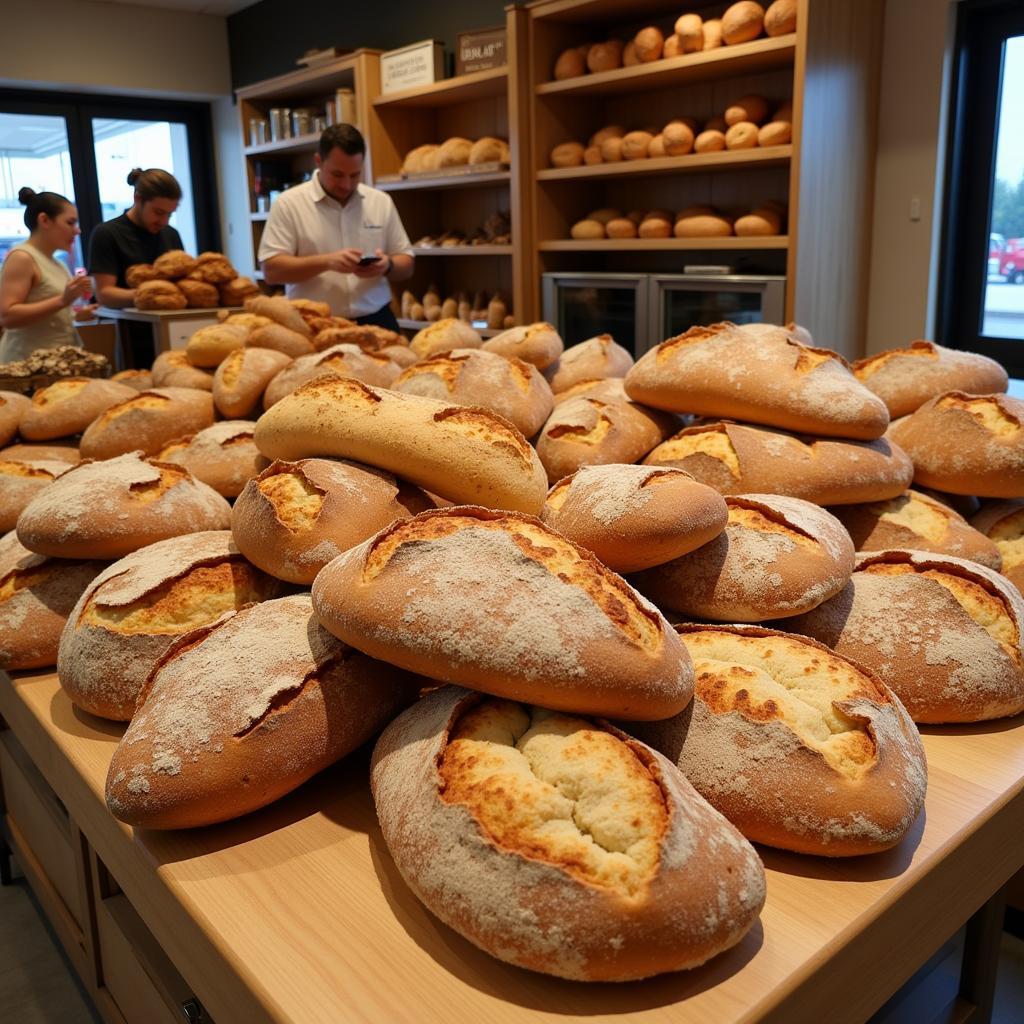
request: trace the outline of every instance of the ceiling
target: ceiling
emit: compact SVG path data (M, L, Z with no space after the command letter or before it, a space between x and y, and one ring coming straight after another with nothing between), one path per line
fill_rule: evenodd
M176 11L207 14L221 16L227 16L254 5L259 0L111 0L119 4L160 8Z

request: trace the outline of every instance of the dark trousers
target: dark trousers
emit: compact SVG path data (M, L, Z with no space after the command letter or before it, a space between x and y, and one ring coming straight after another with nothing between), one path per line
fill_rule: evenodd
M364 316L356 317L355 322L360 325L369 325L376 326L399 333L400 329L397 319L389 304L385 306L373 313Z

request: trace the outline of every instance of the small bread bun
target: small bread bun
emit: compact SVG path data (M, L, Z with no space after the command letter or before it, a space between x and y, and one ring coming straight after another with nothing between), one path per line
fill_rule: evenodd
M145 281L136 288L134 302L136 308L140 310L170 310L187 308L187 299L181 290L171 281L161 279Z
M266 317L282 326L307 338L312 336L312 331L299 311L291 302L282 296L271 297L259 295L246 299L244 305L244 311Z
M348 326L333 326L323 329L314 336L313 341L316 351L323 351L336 345L344 344L355 345L367 352L377 352L385 348L399 345L408 348L408 343L401 334L373 325L360 325L352 324Z
M244 348L230 353L218 367L214 377L212 394L217 410L222 416L233 419L243 419L257 411L266 387L275 376L291 363L291 358L283 353L264 348Z
M907 549L861 554L848 587L832 601L792 622L793 631L806 633L877 673L895 692L915 721L923 723L970 722L1017 715L1024 710L1024 650L1021 645L1024 605L1019 592L1007 579L971 561ZM912 630L897 625L912 624Z
M720 130L706 129L697 135L694 144L694 150L699 153L723 151L726 147L726 138L724 133Z
M66 462L50 460L18 460L0 457L0 533L5 533L14 529L21 512L37 495L56 479L72 467Z
M606 139L615 137L622 138L626 133L625 129L619 125L607 125L595 132L588 141L588 146L596 146L600 147Z
M586 61L586 54L582 52L580 47L572 47L562 52L557 59L553 71L553 78L559 81L585 74L587 70Z
M792 140L792 122L788 120L774 120L759 128L757 139L757 146L764 147L789 144Z
M106 785L106 802L113 816L137 827L156 829L197 827L230 819L271 803L360 746L415 697L419 681L348 650L315 624L308 594L300 594L240 609L204 626L168 652L147 682L143 703L111 758Z
M651 158L661 158L666 156L665 145L663 134L659 132L652 137L648 149L648 156Z
M686 472L622 464L585 467L558 482L549 493L542 512L542 522L595 555L608 567L619 573L633 572L667 562L686 554L716 538L726 526L729 513L724 499L714 490L693 480Z
M753 40L761 34L765 13L763 7L752 0L741 0L741 2L735 3L726 10L721 19L721 34L724 45L733 45Z
M231 353L243 348L251 333L250 329L242 325L224 322L202 327L191 336L186 346L185 353L188 360L192 365L205 368L216 368Z
M663 617L594 557L531 517L464 506L430 511L396 523L327 564L313 583L314 606L322 626L363 652L429 677L454 682L510 699L536 699L557 710L572 708L631 719L667 717L683 709L692 695L692 678L685 652Z
M1024 500L987 502L970 520L970 525L994 542L1000 554L1002 574L1024 594Z
M908 833L924 805L928 767L920 737L902 704L873 673L810 639L755 626L691 625L677 627L697 667L697 692L691 709L667 722L628 726L679 766L694 788L753 841L801 853L836 857L869 854L893 847Z
M649 26L639 30L634 39L635 51L639 62L644 63L652 62L661 58L664 44L664 34L657 26Z
M552 149L550 156L551 167L573 167L581 165L584 159L584 146L578 142L572 141L559 144Z
M681 120L675 120L668 123L663 129L662 134L666 156L676 156L688 154L693 150L694 142L694 133L690 126Z
M22 547L13 530L0 537L0 670L11 671L48 667L56 664L59 640L67 618L85 587L105 566L99 561L71 561L45 558Z
M110 381L126 385L136 391L142 391L147 390L155 386L153 381L152 372L148 370L134 369L127 369L113 375Z
M429 694L387 727L374 750L370 781L383 836L404 880L432 913L483 950L516 966L577 981L621 981L695 967L738 942L754 923L764 899L764 871L755 852L728 823L702 801L668 760L608 724L472 694L454 686Z
M628 218L617 218L608 222L605 226L605 233L608 238L633 238L637 237L637 226L634 221Z
M485 136L473 142L469 152L468 161L470 165L494 162L508 162L506 158L508 153L508 143L504 140L489 136Z
M418 359L425 359L454 349L477 348L482 347L483 341L478 332L467 323L457 318L443 318L418 331L413 337L409 347Z
M583 160L584 164L589 166L603 163L603 158L600 147L596 145L589 145L584 149Z
M644 159L648 157L648 150L653 137L650 132L639 130L627 133L621 140L621 154L623 159L628 161L633 160Z
M0 461L29 462L60 462L69 465L76 465L80 460L78 447L73 441L63 442L58 441L54 444L18 444L9 446L0 450Z
M125 275L126 286L130 289L135 289L146 282L160 279L160 275L151 264L142 263L144 264L135 264L126 268Z
M545 372L553 391L556 395L582 380L594 380L612 377L623 377L633 365L633 358L627 350L615 342L610 334L602 334L567 348L556 362L547 368Z
M675 222L673 229L674 236L678 238L703 237L727 237L733 235L733 226L731 220L721 215L713 213L706 214L692 214L679 217Z
M624 44L621 40L614 39L594 44L587 50L586 61L587 69L593 73L608 71L621 67Z
M263 399L264 408L268 409L306 382L326 376L351 377L372 385L391 388L401 373L401 368L388 357L378 352L367 352L355 345L342 344L317 353L299 357L281 370L267 385Z
M210 371L194 366L189 360L185 352L180 350L169 350L158 355L152 366L153 388L189 388L205 391L212 391L213 383L213 375Z
M15 392L0 390L0 447L7 445L17 434L19 425L24 414L30 408L31 400L26 396Z
M153 263L154 271L167 281L185 277L196 269L197 263L196 259L183 250L169 250L156 258Z
M176 285L185 297L188 308L217 308L220 304L220 295L218 289L215 285L189 277L177 281Z
M624 136L610 136L604 139L600 145L600 149L602 162L618 162L624 159L623 147L624 141Z
M768 7L764 17L764 30L769 37L774 37L795 32L797 23L797 0L776 0Z
M546 322L537 322L530 324L510 328L484 342L482 346L483 351L494 353L509 358L515 358L532 365L543 371L556 362L564 350L564 343L554 326Z
M738 150L754 148L758 146L758 126L748 121L741 121L730 126L725 136L727 150Z
M287 355L292 358L311 354L316 350L311 338L275 322L267 326L258 328L251 331L245 340L245 345L249 347L270 349Z
M402 174L418 173L425 170L424 161L427 156L435 152L439 147L435 144L427 144L415 147L406 154L400 169Z
M216 286L224 285L238 278L237 272L225 255L218 252L203 252L197 258L196 267L189 275L190 279Z
M451 137L442 142L436 154L436 166L439 170L449 167L468 165L473 144L469 139L458 137Z
M764 123L767 119L771 109L769 102L762 96L754 94L748 94L741 97L728 106L724 113L724 119L726 123L730 127L742 122L751 122L758 126Z
M779 212L773 207L760 207L750 213L737 218L734 223L733 228L736 235L741 237L772 236L782 234L783 219Z
M36 391L29 406L22 415L19 430L22 437L29 441L45 441L77 434L86 429L93 420L108 408L135 395L135 388L108 380L91 378L66 378Z
M266 468L268 462L260 454L253 440L255 421L228 420L219 422L192 435L174 441L164 447L156 457L160 461L184 467L198 480L208 485L226 498L235 498L249 480Z
M418 360L414 353L411 352L407 345L387 345L376 351L381 355L388 357L402 369L415 364Z
M224 498L180 467L145 459L137 451L99 462L85 461L69 469L33 498L18 518L18 540L29 550L54 557L116 559L159 540L204 530L228 528L231 510Z
M675 22L674 29L676 35L680 41L680 52L685 53L699 52L704 49L703 19L700 14L688 13L680 16Z
M637 45L635 40L628 40L623 49L622 63L623 67L631 67L639 65L641 62L637 52Z
M598 221L588 218L586 218L573 224L570 230L570 237L579 240L595 240L607 237L605 229L605 225Z
M222 305L226 307L243 306L247 299L260 294L259 286L250 278L245 276L240 276L218 287Z

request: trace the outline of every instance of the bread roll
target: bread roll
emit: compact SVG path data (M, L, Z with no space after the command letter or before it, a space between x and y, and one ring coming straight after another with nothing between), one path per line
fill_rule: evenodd
M463 166L469 163L473 145L470 140L460 137L452 137L444 141L440 146L436 155L437 169L459 166Z
M571 238L579 240L591 240L602 239L606 237L605 225L598 221L587 218L573 224L570 230L570 234Z
M624 160L624 136L609 136L601 142L600 147L602 162L618 162Z
M660 158L666 156L664 136L660 131L652 137L648 147L648 157L652 158Z
M191 279L216 286L227 284L238 277L237 272L225 255L218 252L203 252L197 257L195 269L188 275Z
M738 150L756 148L758 144L758 127L750 121L741 121L730 126L725 136L727 150Z
M228 420L219 422L192 435L181 438L165 446L157 456L158 460L184 467L197 479L207 484L224 497L235 498L240 493L246 482L266 468L267 462L260 454L253 440L255 422L240 420Z
M113 375L110 379L114 382L126 385L136 391L148 390L154 386L152 375L150 370L127 369Z
M184 277L196 269L197 263L196 259L183 250L169 250L156 258L153 263L154 271L164 278L170 280Z
M216 308L220 303L220 297L218 289L214 285L201 281L189 278L185 278L175 283L185 297L188 308Z
M764 30L769 37L774 37L795 32L797 23L797 0L775 0L768 8L764 16Z
M897 694L914 720L923 723L972 722L1017 715L1024 710L1024 650L1021 645L1021 626L1024 621L1024 603L1017 588L996 573L968 560L907 549L860 554L849 587L827 604L793 622L793 630L810 635L875 672Z
M418 360L414 353L409 349L408 345L399 345L392 345L386 346L378 350L378 354L386 356L403 369L415 364Z
M616 69L622 65L622 55L624 44L619 40L613 39L605 42L596 43L589 48L586 56L586 65L588 70L593 73L597 73Z
M276 322L266 326L251 331L245 341L246 347L265 348L280 352L292 358L310 354L316 351L314 345L310 338L280 324Z
M180 467L146 460L138 451L102 461L85 461L69 469L33 498L18 518L18 539L25 547L37 553L56 557L115 559L159 540L199 531L227 529L231 510L224 498Z
M239 324L216 323L199 329L190 337L185 350L186 356L191 365L206 368L216 368L230 353L243 348L251 333L249 329Z
M50 460L20 460L0 458L0 534L14 529L21 512L40 492L71 467L65 462Z
M1002 574L1024 594L1024 500L987 502L970 520L971 526L995 543L1000 556Z
M724 113L724 119L727 125L731 127L742 122L750 122L758 126L764 123L767 119L771 108L767 100L762 96L754 94L748 94L741 97L728 106Z
M652 62L661 58L664 44L664 34L657 26L649 26L640 30L633 39L637 59L642 63Z
M400 169L401 173L405 174L422 172L428 169L426 165L426 158L435 154L439 148L437 144L425 144L414 148L406 154Z
M622 63L622 67L631 67L639 65L641 61L637 51L637 45L635 40L628 40L623 48Z
M554 80L564 80L585 74L587 70L586 61L586 54L578 47L572 47L562 52L557 59L553 71Z
M26 396L14 392L0 390L0 447L6 445L14 438L18 431L18 427L25 412L30 408L31 400Z
M584 147L579 142L572 141L558 144L553 148L550 155L550 162L552 167L573 167L582 165L584 158Z
M637 226L634 221L628 218L617 218L608 222L605 226L605 232L608 238L633 238L637 237Z
M699 52L704 48L703 21L701 15L693 13L687 13L680 16L675 22L674 31L680 42L680 52L684 53Z
M187 300L182 291L170 280L155 280L145 281L135 289L134 305L138 310L171 310L187 308Z
M766 124L759 129L757 137L757 146L764 147L789 144L792 140L792 125L791 121L774 120Z
M311 337L313 333L297 308L283 296L253 296L245 301L244 305L245 311L266 317L286 328L301 335L307 339Z
M207 370L194 366L189 360L186 352L179 350L169 350L158 355L152 366L151 372L154 388L189 388L205 391L212 391L213 383L213 374Z
M703 44L703 50L709 50L722 47L723 43L722 19L708 19L703 22L702 28Z
M556 362L564 350L564 344L561 337L551 324L544 322L537 322L528 325L513 327L483 342L482 350L506 357L518 359L544 370Z
M483 341L479 334L468 324L457 318L443 318L418 331L410 342L410 349L420 360L456 349L482 347Z
M654 136L649 132L640 130L627 133L621 140L621 154L623 159L628 161L647 158L649 146Z
M721 33L724 44L733 45L753 40L761 34L765 12L762 6L752 0L741 0L741 2L735 3L726 10L721 19Z
M606 139L617 137L622 138L626 133L624 128L619 125L608 125L603 127L593 134L588 141L588 146L596 146L600 147Z
M629 727L679 766L698 792L753 841L806 854L840 857L874 853L897 845L910 830L923 806L927 782L927 765L919 734L898 699L875 675L809 639L753 626L691 626L677 627L698 668L697 692L691 709L669 721Z
M0 450L0 460L15 461L41 462L53 461L73 465L77 464L80 460L77 444L70 441L62 443L58 442L52 445L40 444L18 444L9 446Z
M730 219L718 214L695 214L697 215L680 216L675 222L673 229L674 236L678 238L701 237L727 237L733 235L733 227Z
M231 313L226 310L221 310L218 315L220 323L227 325L244 327L248 333L259 327L266 326L274 322L267 317L252 313L240 312Z
M218 287L222 305L228 307L243 306L246 300L251 297L257 296L261 293L259 287L250 277L240 276Z
M274 350L259 348L244 348L230 353L218 367L214 377L212 394L218 413L230 419L243 419L257 411L266 387L275 376L292 362L290 357Z
M633 358L627 350L616 343L609 334L602 334L566 349L557 361L549 366L545 372L553 391L556 395L560 392L583 380L594 380L612 377L622 377L633 366Z
M596 145L590 145L584 150L583 159L584 164L589 166L603 163L603 158L600 146Z
M699 153L723 151L726 147L726 138L724 133L719 130L706 129L698 134L694 143L694 150Z
M694 141L694 133L688 124L680 120L674 120L665 126L662 133L666 155L673 156L685 155L693 151Z
M620 981L693 967L737 943L754 922L764 899L763 869L753 849L699 797L667 760L607 724L471 694L448 686L427 696L386 728L373 753L371 784L384 838L406 883L435 915L486 952L518 966L575 980Z
M200 628L168 652L147 682L144 700L111 759L106 782L106 802L113 816L137 827L163 829L205 826L247 813L273 802L361 745L416 696L417 679L349 651L315 624L308 595L301 594L241 609Z
M501 159L507 154L508 143L504 140L489 136L485 136L472 143L467 160L470 165L494 162L508 162Z
M772 207L761 207L746 215L737 218L733 226L735 234L740 237L750 237L778 235L782 233L783 220L779 213Z
M133 397L137 392L129 386L108 380L92 378L66 378L37 390L33 396L30 404L21 417L19 432L28 441L43 441L81 433L100 414L117 403Z
M386 356L376 352L366 352L354 345L337 345L325 351L299 357L280 371L268 384L265 391L263 405L268 409L306 382L326 376L352 377L368 384L383 387L391 387L402 372L400 367Z
M663 618L625 583L592 556L531 517L465 506L428 512L398 522L327 564L313 583L313 599L319 622L338 637L372 656L437 679L454 682L510 699L543 700L546 707L631 718L663 718L682 710L692 695L692 675L681 645Z
M131 265L126 268L125 275L126 284L128 288L133 289L137 288L145 282L160 279L160 276L152 264L146 264L145 263Z
M851 367L858 379L885 402L893 419L912 413L930 399L951 390L958 390L971 394L988 394L1006 392L1008 385L1008 376L1004 368L994 360L980 354L946 348L929 341L917 340L904 348L892 349L855 362Z

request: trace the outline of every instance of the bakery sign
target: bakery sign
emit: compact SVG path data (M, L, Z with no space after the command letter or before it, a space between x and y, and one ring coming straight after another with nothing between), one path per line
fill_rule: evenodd
M459 75L496 68L507 64L507 31L504 25L500 27L463 32L457 35L456 63L455 74Z
M382 53L380 58L381 92L385 94L427 85L444 78L444 52L443 43L435 40L427 40Z

